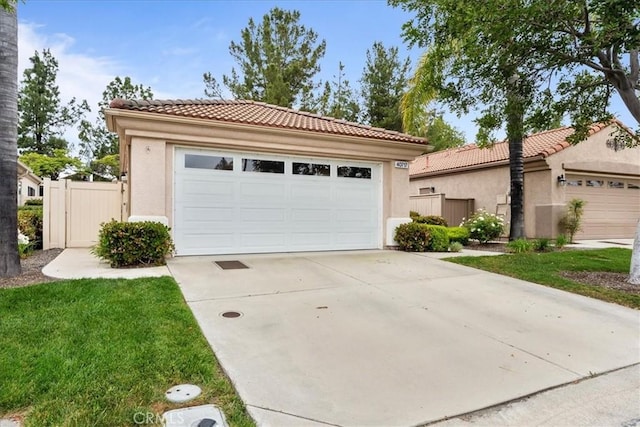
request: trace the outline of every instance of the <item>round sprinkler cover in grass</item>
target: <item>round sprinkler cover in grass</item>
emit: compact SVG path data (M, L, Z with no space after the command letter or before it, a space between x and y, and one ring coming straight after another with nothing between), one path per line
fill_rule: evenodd
M196 398L201 394L201 390L198 386L191 384L181 384L170 388L170 389L165 392L165 396L170 402L177 403L181 403L189 401Z

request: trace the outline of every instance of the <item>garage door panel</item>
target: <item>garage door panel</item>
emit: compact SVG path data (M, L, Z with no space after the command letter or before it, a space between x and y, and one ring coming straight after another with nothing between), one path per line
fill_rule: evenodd
M282 208L264 208L257 207L253 208L246 208L240 209L240 218L243 222L248 223L275 222L284 222L286 218L286 210Z
M218 153L213 150L199 150L178 148L175 155L174 216L174 238L178 255L246 253L378 248L381 244L381 168L379 164L338 161L325 159L305 159L276 155L267 155ZM267 162L284 163L284 173L267 173L184 168L184 154L194 152L214 157L223 155L238 164L242 164L242 158L264 158ZM338 165L348 163L355 170L365 169L370 179L339 177L336 173ZM291 168L293 164L322 165L317 175L303 175L314 168Z
M248 250L267 249L271 249L281 251L285 249L285 235L280 232L259 232L257 231L248 233L244 232L239 234L240 238L240 245Z
M197 222L225 222L232 221L234 217L234 208L212 207L186 206L182 210L182 218L190 223Z
M214 180L190 180L186 179L177 189L177 194L186 197L184 198L207 196L232 196L234 193L234 182L231 180L218 181Z
M190 249L201 249L203 248L217 250L230 250L234 245L234 241L235 237L234 234L228 232L221 232L217 233L213 232L185 232L183 235L183 244Z
M331 187L327 185L327 182L320 182L316 183L310 182L294 182L296 183L291 183L290 190L291 197L295 200L304 203L309 203L317 204L330 203L331 199Z
M332 210L325 208L318 209L308 208L293 208L291 211L291 220L292 224L300 223L302 226L307 227L309 223L330 223L332 216Z
M295 232L291 233L291 246L295 249L309 248L309 250L315 250L319 247L330 249L332 241L331 235L325 232L318 231L314 232L306 230L307 231Z
M252 180L253 181L243 182L239 184L239 196L242 198L255 198L255 200L267 200L275 198L283 198L286 190L284 183L277 183L267 179L267 182L260 182Z

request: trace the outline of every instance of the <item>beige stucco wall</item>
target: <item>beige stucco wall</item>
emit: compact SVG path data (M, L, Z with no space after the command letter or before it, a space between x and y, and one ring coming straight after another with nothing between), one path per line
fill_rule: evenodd
M481 208L492 213L496 213L497 197L506 195L509 191L510 186L508 165L499 167L479 169L458 173L451 173L439 176L418 178L411 179L410 184L410 195L418 195L420 188L431 187L435 187L435 193L444 193L447 198L473 198L475 201L475 206L476 210Z
M122 170L127 172L128 186L128 212L131 217L159 216L167 218L169 227L173 227L173 171L175 146L192 147L309 157L357 160L382 163L382 202L381 237L387 236L387 223L394 224L393 220L408 218L409 206L409 170L395 167L395 161L409 161L426 150L424 145L365 139L361 138L224 123L156 115L133 112L112 111L107 114L110 129L118 131L121 142L121 156Z
M129 168L128 176L130 192L130 203L129 210L130 216L168 216L165 202L166 190L166 178L173 175L166 169L166 161L165 140L157 139L134 137L131 142L130 157L131 164L136 166Z
M611 133L614 128L610 126L576 145L548 157L547 161L555 177L568 171L577 171L600 172L614 175L619 174L640 176L640 147L627 148L617 151L607 147L607 140L612 138ZM564 194L561 187L557 187L557 191L554 195L554 201L564 202Z

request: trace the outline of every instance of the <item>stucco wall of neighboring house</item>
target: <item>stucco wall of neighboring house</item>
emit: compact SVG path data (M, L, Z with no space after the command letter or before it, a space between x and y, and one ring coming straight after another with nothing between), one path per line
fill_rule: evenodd
M18 186L19 190L18 199L18 206L23 206L26 200L32 199L36 199L41 198L40 195L39 190L41 182L30 175L27 175L18 177ZM33 195L29 196L29 188L33 189Z
M524 196L525 235L529 238L535 238L544 237L551 238L557 236L557 223L561 214L564 210L564 204L554 204L552 199L553 188L556 184L555 179L551 171L547 170L525 171L524 180L525 195Z
M420 194L420 188L434 187L436 193L444 193L447 198L473 198L475 201L475 209L484 209L489 212L496 213L497 200L498 196L505 196L509 191L510 184L509 177L509 170L508 166L501 166L499 167L487 168L472 170L464 172L450 173L431 177L413 178L410 182L410 194L415 195Z
M568 149L563 150L546 158L555 176L571 171L580 171L597 172L613 174L640 175L640 147L622 149L618 151L607 147L607 140L612 139L611 133L614 128L611 126L591 136L586 140ZM554 195L554 202L564 202L564 193L561 188L556 186L557 190Z

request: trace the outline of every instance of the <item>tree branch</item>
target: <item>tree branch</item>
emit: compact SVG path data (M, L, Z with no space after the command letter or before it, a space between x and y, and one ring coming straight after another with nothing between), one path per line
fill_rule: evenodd
M629 52L630 58L630 79L633 85L634 89L638 89L640 74L640 62L639 53L638 49L633 49Z

